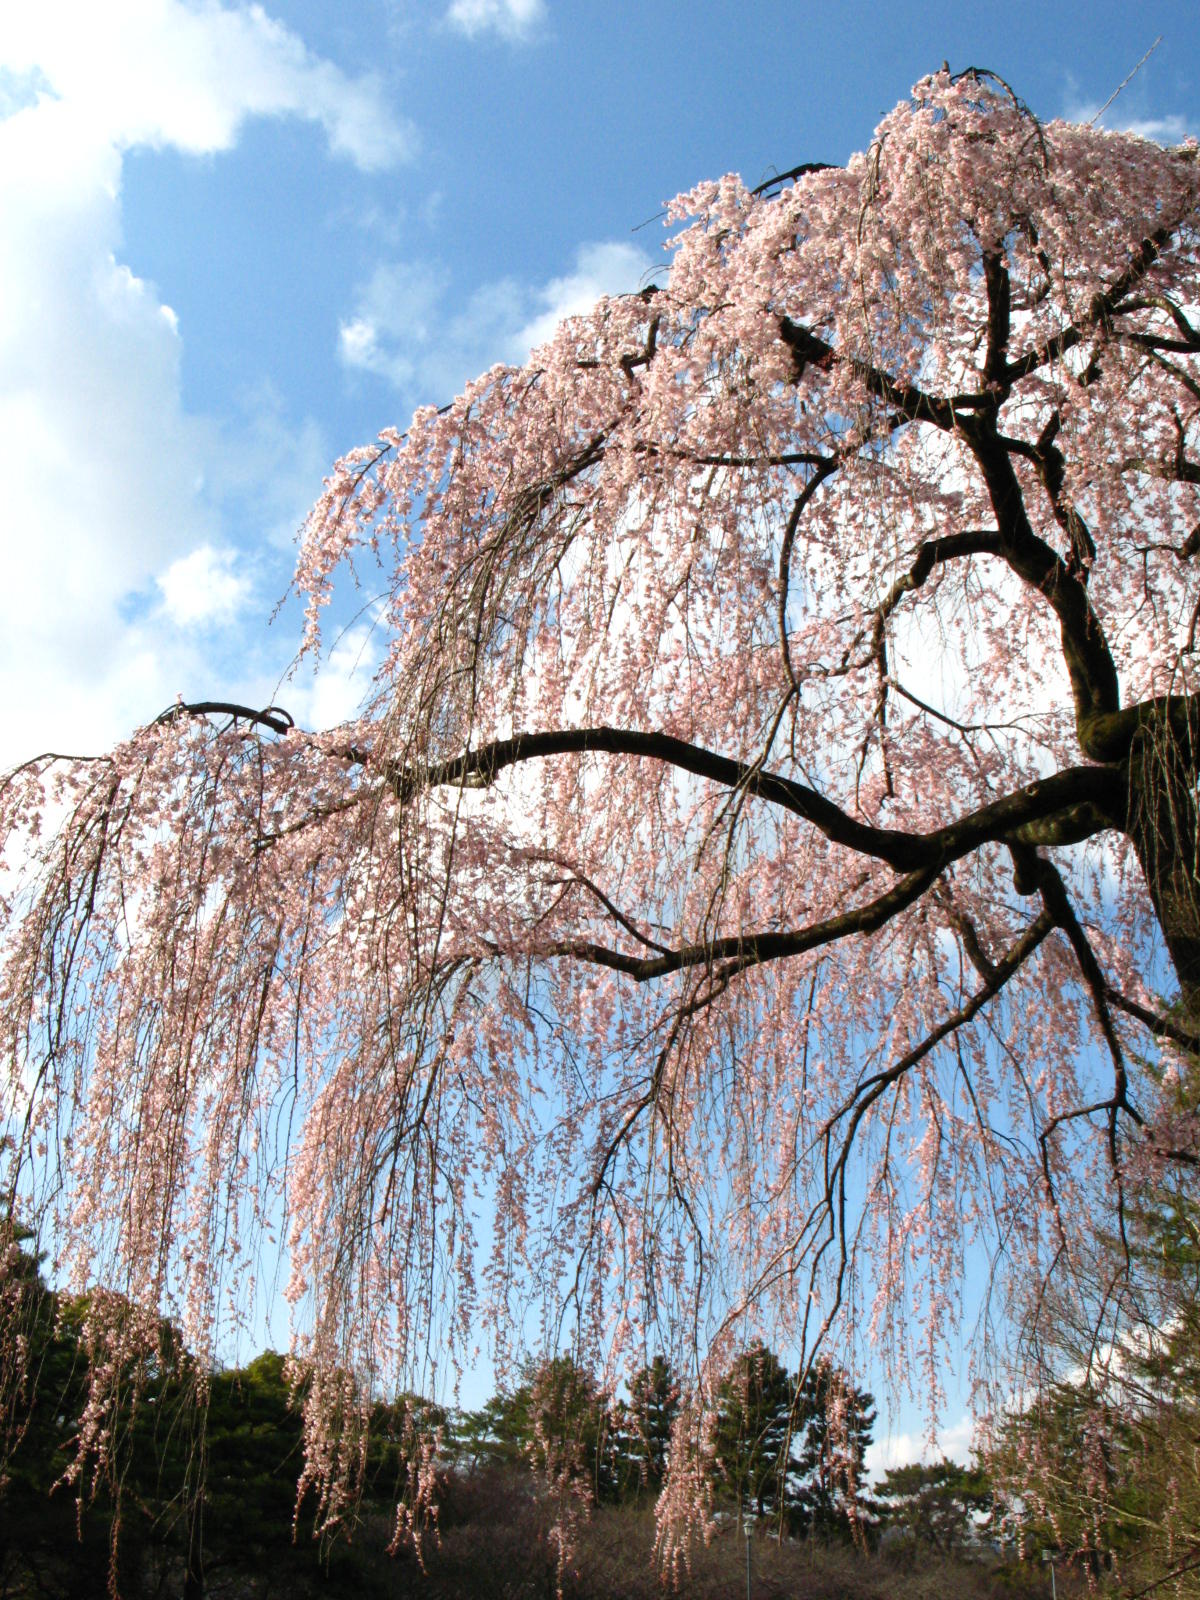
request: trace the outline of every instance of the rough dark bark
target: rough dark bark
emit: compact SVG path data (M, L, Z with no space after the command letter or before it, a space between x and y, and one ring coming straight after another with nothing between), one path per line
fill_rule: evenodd
M1126 830L1134 844L1180 987L1180 1005L1188 1023L1200 1022L1200 815L1197 804L1198 746L1193 727L1166 715L1146 720L1133 739L1127 764L1128 806Z

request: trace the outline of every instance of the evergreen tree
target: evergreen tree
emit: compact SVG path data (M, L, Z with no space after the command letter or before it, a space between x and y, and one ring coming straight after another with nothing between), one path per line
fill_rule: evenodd
M811 1368L802 1385L797 1411L799 1443L793 1527L825 1537L850 1531L869 1507L863 1480L864 1457L871 1441L875 1415L873 1396L856 1386L848 1375L826 1360Z
M611 1406L608 1449L610 1464L609 1473L618 1499L635 1501L658 1495L665 1477L672 1430L679 1406L678 1389L669 1362L659 1354L652 1362L636 1371L630 1380L628 1401L620 1401Z
M1028 1343L1036 1358L1030 1404L999 1422L990 1461L1005 1501L1005 1520L1027 1547L1052 1546L1094 1575L1114 1564L1146 1586L1177 1581L1178 1593L1200 1595L1200 1453L1200 1184L1195 1166L1162 1163L1127 1184L1124 1237L1094 1235L1090 1257L1077 1255L1073 1291L1040 1294ZM1173 1137L1180 1138L1195 1120L1200 1074L1195 1063L1184 1063L1174 1083L1161 1086L1172 1100Z
M715 1460L723 1482L744 1515L782 1514L791 1506L791 1474L795 1465L792 1449L797 1441L794 1416L796 1396L794 1384L775 1353L758 1340L744 1350L719 1388Z
M992 1508L992 1493L989 1475L979 1463L968 1468L945 1458L935 1463L912 1463L889 1469L875 1487L875 1507L882 1527L898 1530L911 1544L927 1546L947 1554L968 1549L978 1541L980 1521Z
M456 1452L477 1464L531 1466L553 1478L565 1477L590 1484L593 1500L612 1499L617 1494L616 1465L609 1443L610 1415L607 1398L594 1375L569 1355L559 1355L526 1368L521 1384L495 1395L479 1410L463 1414L455 1431Z

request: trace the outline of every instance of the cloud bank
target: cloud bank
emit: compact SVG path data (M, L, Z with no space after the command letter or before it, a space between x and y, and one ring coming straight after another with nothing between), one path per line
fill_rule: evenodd
M544 0L453 0L446 17L453 27L471 38L491 32L510 41L519 41L530 37L547 16Z
M412 130L395 116L374 77L348 77L335 65L311 54L300 38L256 5L239 10L208 0L190 6L181 0L105 0L104 5L53 3L12 9L0 37L0 64L12 88L23 80L39 109L51 98L65 108L81 142L123 148L172 146L195 155L230 150L247 118L292 115L320 123L334 152L367 171L387 166L412 152Z
M450 274L438 264L427 262L393 262L380 265L359 291L352 311L339 327L339 353L344 365L385 377L412 405L448 401L468 379L497 362L523 363L531 349L547 340L563 317L588 311L600 297L637 290L652 266L651 258L632 244L618 241L582 245L571 270L540 285L523 284L512 278L499 279L472 292L460 306L452 299Z
M230 149L248 118L290 116L320 124L332 153L369 172L402 159L412 150L412 133L390 110L375 79L348 76L262 10L176 0L84 2L10 8L0 33L0 479L5 485L0 531L10 570L0 597L0 690L9 708L0 737L0 767L43 748L95 748L155 714L176 692L221 670L197 635L232 623L252 592L252 578L222 529L220 471L238 476L237 447L210 420L188 413L181 400L181 330L170 306L122 260L121 189L123 157L138 147L211 155ZM311 429L290 440L278 469L286 481L319 469Z

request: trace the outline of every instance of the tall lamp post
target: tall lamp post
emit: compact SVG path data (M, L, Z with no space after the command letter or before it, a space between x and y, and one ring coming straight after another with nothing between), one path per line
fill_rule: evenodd
M1055 1559L1056 1552L1054 1548L1044 1548L1042 1552L1042 1561L1049 1564L1051 1580L1051 1600L1056 1600Z

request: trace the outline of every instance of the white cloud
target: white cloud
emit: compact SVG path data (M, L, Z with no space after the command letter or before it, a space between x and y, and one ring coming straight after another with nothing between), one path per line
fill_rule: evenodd
M289 115L320 123L332 150L366 169L397 160L409 150L410 138L371 78L350 78L256 6L235 9L207 0L108 0L104 5L57 3L10 8L0 33L0 479L5 485L0 531L7 571L0 597L0 690L9 708L0 735L0 767L46 747L95 749L152 715L177 692L228 691L258 670L246 656L222 670L193 632L229 619L245 597L247 578L233 568L223 527L225 503L255 487L257 531L289 535L317 485L326 455L312 425L285 428L271 396L249 398L264 414L237 434L185 409L181 396L182 334L174 311L123 261L120 198L123 155L139 145L212 153L230 148L246 118Z
M551 280L534 295L534 312L531 320L514 334L510 348L526 351L548 340L561 320L588 311L602 294L617 294L638 288L650 264L649 258L640 250L626 242L607 242L582 246L577 253L576 267L572 273Z
M966 1465L971 1459L974 1437L974 1425L971 1418L964 1415L951 1425L938 1431L932 1445L927 1435L910 1432L888 1433L884 1438L874 1440L867 1450L864 1465L868 1482L877 1482L890 1469L918 1462L932 1463L945 1457Z
M250 595L252 586L248 578L234 570L239 554L231 549L217 550L207 543L175 561L156 580L162 596L163 610L172 623L180 627L223 625L233 620Z
M326 730L351 720L357 715L371 686L372 676L380 659L380 652L371 623L366 621L345 629L334 642L317 676L292 680L283 699L289 711L303 726L316 730Z
M508 40L520 40L528 37L546 17L545 0L453 0L447 15L448 21L461 32L472 38L484 33L493 32Z
M381 265L359 292L353 311L339 326L339 353L344 364L388 378L412 403L446 401L467 380L498 361L521 363L532 349L549 338L562 318L588 310L601 296L637 290L652 264L649 257L634 245L622 241L587 244L578 249L573 270L540 286L525 285L512 278L499 279L474 291L460 308L452 300L449 272L429 262L394 262Z
M1197 124L1175 112L1158 116L1139 116L1134 114L1137 101L1118 95L1106 107L1102 101L1082 97L1075 81L1069 79L1065 116L1068 121L1087 124L1097 120L1099 126L1112 130L1126 132L1166 145L1175 145L1196 134Z
M1071 106L1067 118L1074 122L1089 123L1098 118L1099 126L1116 131L1126 132L1166 146L1177 145L1194 134L1193 126L1181 115L1175 114L1154 118L1125 117L1121 116L1118 102L1101 115L1098 103L1085 103Z
M1105 125L1118 126L1131 133L1164 145L1177 145L1193 134L1193 127L1183 116L1171 115L1160 118L1141 119L1134 118L1124 122L1110 123L1106 116Z
M67 104L90 138L120 147L169 145L196 154L230 149L248 117L294 115L321 123L333 150L371 171L408 155L413 135L388 105L378 83L370 77L350 78L332 63L311 55L299 37L256 5L233 10L212 0L108 0L102 5L60 2L15 8L7 18L0 46L0 66L16 77L34 75L47 92Z

